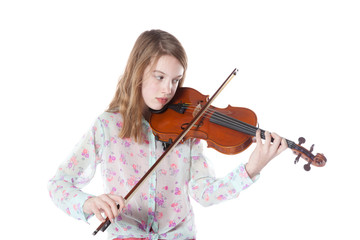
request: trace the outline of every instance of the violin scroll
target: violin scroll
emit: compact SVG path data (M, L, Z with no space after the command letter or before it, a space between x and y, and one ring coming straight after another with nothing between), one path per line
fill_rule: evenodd
M299 139L299 144L296 144L292 142L290 142L289 146L293 151L293 153L297 156L294 162L295 164L299 162L300 157L301 158L308 162L304 165L304 170L309 171L311 170L311 165L317 166L318 167L322 167L326 164L327 160L325 156L321 153L316 154L316 156L313 155L312 152L314 148L314 143L311 147L310 150L308 150L300 145L304 143L305 143L305 138L301 137Z

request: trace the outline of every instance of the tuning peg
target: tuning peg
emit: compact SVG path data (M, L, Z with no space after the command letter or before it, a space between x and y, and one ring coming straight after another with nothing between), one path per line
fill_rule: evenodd
M306 171L310 171L311 169L311 161L308 162L308 163L304 165L304 170Z
M298 139L299 143L298 145L300 145L306 142L306 139L303 137L301 137Z
M297 164L298 163L301 156L301 154L297 154L299 155L295 158L294 164Z
M314 144L313 144L310 149L309 152L312 152L314 148Z

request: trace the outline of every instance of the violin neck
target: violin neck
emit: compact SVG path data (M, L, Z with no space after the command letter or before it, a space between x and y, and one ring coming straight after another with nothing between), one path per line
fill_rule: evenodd
M265 139L265 130L263 130L257 127L241 121L237 119L228 116L224 114L218 112L214 112L210 118L210 122L223 126L234 130L240 132L247 134L251 136L256 136L256 131L259 129L261 131L260 135L262 139ZM289 148L293 149L297 147L297 146L293 141L286 139L285 139ZM271 142L273 142L274 138L271 138Z

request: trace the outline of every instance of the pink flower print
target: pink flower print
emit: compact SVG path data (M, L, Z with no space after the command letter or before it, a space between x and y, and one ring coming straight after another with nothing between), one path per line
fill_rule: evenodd
M160 172L162 175L166 175L167 173L168 172L164 169L161 169Z
M150 216L154 216L155 218L155 212L151 209L153 208L149 208L148 211L148 215Z
M197 185L196 185L192 187L192 190L196 190L200 187Z
M84 158L89 158L88 150L87 149L83 149L82 156L86 157Z
M175 212L179 213L181 210L181 209L178 204L179 203L172 203L171 206Z
M236 193L236 190L234 189L232 189L227 192L231 195L232 195Z
M140 197L144 200L147 200L148 198L146 193L142 193L142 197Z
M129 186L133 186L139 181L137 181L135 176L130 176L132 177L128 178L127 183Z
M176 225L175 221L171 220L170 222L169 220L169 227L175 227Z
M112 137L111 137L110 141L115 144L116 142L117 144L117 142L116 138Z
M198 156L192 156L192 159L195 160L199 160L201 158Z
M119 120L116 124L117 127L122 128L123 126L123 122L120 121Z
M74 166L78 165L78 163L75 156L73 156L70 160L69 164L68 162L68 167L69 169L73 167Z
M181 195L181 192L180 188L176 187L175 190L175 195Z
M168 190L168 186L165 186L164 189L167 190Z
M210 198L208 194L204 194L204 199L205 201L209 201Z
M117 190L115 187L113 187L110 193L111 194L115 194Z
M145 221L142 220L141 223L138 224L138 226L141 230L145 231L146 229L146 225Z
M245 169L243 168L245 167L241 167L239 172L239 176L243 178L247 178L248 176L248 175Z
M75 211L79 211L81 208L80 203L76 204L75 205L74 203L73 208Z
M130 146L132 142L131 138L124 138L125 143L124 141L125 148L126 147L130 147Z
M133 227L129 226L125 226L127 227L123 228L123 231L127 231L131 229Z
M136 172L134 173L139 173L139 170L137 168L139 167L137 165L133 164L133 166L132 166L134 171Z
M178 169L176 164L172 163L174 164L171 164L170 171L171 171L171 175L176 175L179 171L179 169Z
M108 125L109 121L105 119L103 119L102 122L106 128L107 126L108 128Z
M121 187L123 187L125 182L124 179L121 179L120 182L119 182Z
M69 208L66 208L66 213L69 215L71 215L71 213Z
M116 159L116 157L112 155L109 155L109 157L108 162L111 163L115 161Z
M84 171L83 168L79 168L79 170L77 174L79 175L77 176L81 176L82 175Z
M226 196L222 195L220 195L216 198L221 201L222 200L226 200Z
M179 151L180 150L176 150L175 152L179 159L181 156L181 155Z
M140 152L141 155L145 157L148 155L143 151L145 150L141 149Z
M229 180L232 180L234 176L234 174L235 173L231 172L228 177Z
M204 161L203 164L205 168L208 168L208 165L206 161Z
M160 206L162 206L164 203L163 195L160 193L156 196L158 197L155 197L155 202Z
M114 176L116 176L116 173L113 171L109 169L106 169L105 172L107 181L110 182L113 180Z
M121 161L119 162L121 162L125 165L126 164L126 160L124 155L122 153L119 160Z
M70 194L64 190L63 190L62 194L64 199L68 198L68 197Z
M163 216L163 212L157 212L156 215L157 220L160 220Z

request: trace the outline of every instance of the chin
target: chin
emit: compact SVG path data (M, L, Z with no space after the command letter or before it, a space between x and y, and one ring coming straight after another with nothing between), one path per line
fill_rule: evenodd
M163 106L159 106L155 107L154 105L154 108L150 107L149 108L152 113L161 113L167 109L167 104Z

